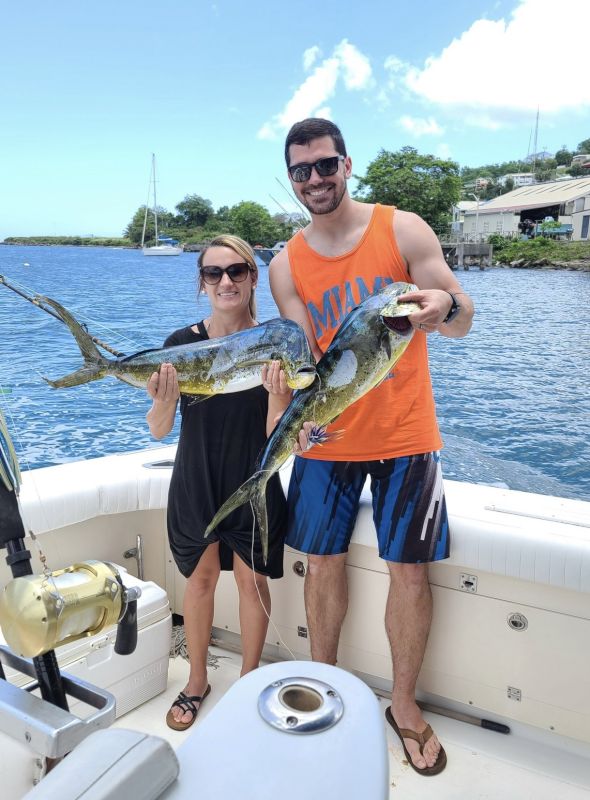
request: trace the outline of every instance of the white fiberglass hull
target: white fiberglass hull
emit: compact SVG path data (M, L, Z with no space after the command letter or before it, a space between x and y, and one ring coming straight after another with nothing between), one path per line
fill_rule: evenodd
M179 256L183 251L182 247L178 247L169 245L160 245L152 247L143 247L143 256Z
M449 767L435 780L440 800L472 796L473 783L485 773L487 797L504 798L509 784L517 797L580 799L590 788L590 549L590 503L516 492L494 487L444 481L452 535L451 558L430 566L430 580L435 601L434 621L417 691L424 702L509 725L511 734L504 736L436 715L428 717L449 753ZM165 588L173 611L181 614L185 582L173 564L166 537L166 503L175 447L163 447L24 472L21 496L26 527L33 530L52 570L89 558L119 562L135 572L135 560L126 558L141 540L145 578ZM347 561L350 603L339 646L338 665L364 678L369 685L386 694L391 685L389 644L382 625L388 585L387 569L377 556L369 496L364 496ZM270 582L273 625L269 626L265 654L268 659L310 658L303 595L304 556L286 547L284 579ZM169 731L163 719L176 693L184 688L188 666L182 661L180 673L172 680L165 698L155 698L116 724L166 736L175 745L187 736ZM230 572L221 574L216 594L214 632L221 647L239 647L239 613L235 582ZM409 799L427 796L421 780L404 763L398 739L387 729L390 752L390 777ZM202 725L215 699L225 691L223 670L211 670L212 698L204 707ZM237 680L240 666L224 656L219 663ZM0 587L10 577L4 559L0 558ZM14 769L13 762L0 769L2 785ZM33 569L40 571L35 544L26 541L34 556Z

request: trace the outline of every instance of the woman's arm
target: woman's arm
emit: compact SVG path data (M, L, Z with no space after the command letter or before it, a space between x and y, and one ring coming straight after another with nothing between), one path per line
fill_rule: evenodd
M180 395L176 371L172 364L162 363L159 372L154 372L148 381L147 390L153 401L152 408L148 411L146 418L151 435L158 440L166 436L173 428L177 403Z

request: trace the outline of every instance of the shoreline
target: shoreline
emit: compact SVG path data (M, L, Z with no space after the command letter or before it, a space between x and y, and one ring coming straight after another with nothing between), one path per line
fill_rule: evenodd
M530 269L563 270L590 272L590 259L579 258L568 261L561 259L551 260L547 258L538 258L529 260L524 257L507 263L499 262L494 262L491 268L508 269ZM17 241L0 241L0 245L22 247L26 246L33 247L82 247L86 248L101 247L116 249L135 250L141 250L141 246L125 244L108 244L97 238L96 242L64 243L33 242L21 240ZM202 245L189 244L184 246L184 252L199 252Z

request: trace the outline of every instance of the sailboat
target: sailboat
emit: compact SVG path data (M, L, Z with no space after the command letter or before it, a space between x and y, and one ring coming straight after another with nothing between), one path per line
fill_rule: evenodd
M148 197L145 207L145 213L141 243L142 251L144 256L175 256L180 255L183 251L182 247L178 245L177 241L169 237L163 237L158 235L158 222L156 192L156 167L155 154L152 154L152 164L148 189ZM145 240L150 196L153 192L153 211L155 227L155 237L156 245L145 247Z

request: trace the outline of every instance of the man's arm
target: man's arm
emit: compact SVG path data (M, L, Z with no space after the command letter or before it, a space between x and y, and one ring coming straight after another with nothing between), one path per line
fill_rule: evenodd
M272 294L282 317L290 319L298 323L304 329L314 356L317 362L321 357L322 353L318 345L303 301L298 294L292 278L287 250L284 249L271 260L269 267L269 281Z
M415 214L396 210L394 217L394 230L400 252L406 261L412 281L419 287L420 291L406 295L402 299L419 303L422 309L409 317L413 325L429 333L435 330L445 336L453 338L465 336L470 330L474 313L474 307L471 299L464 291L445 261L439 241L430 226L420 217ZM455 294L461 311L447 324L442 323L452 306L452 299L448 293Z

